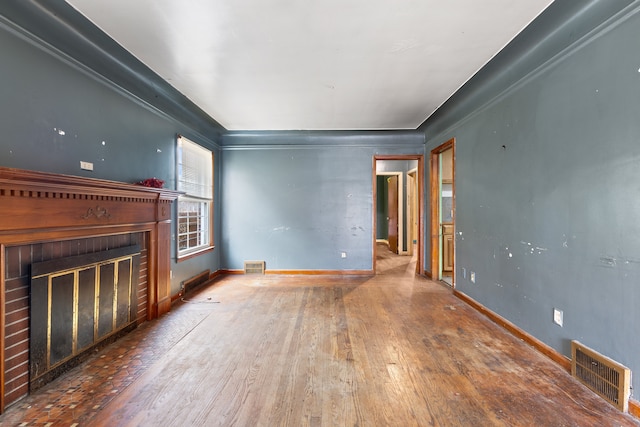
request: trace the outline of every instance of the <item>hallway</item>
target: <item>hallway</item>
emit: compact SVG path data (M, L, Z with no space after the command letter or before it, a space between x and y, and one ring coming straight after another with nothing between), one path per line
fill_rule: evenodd
M388 244L383 242L377 242L376 247L376 275L405 275L410 276L414 274L416 270L417 252L415 249L413 252L413 256L394 254L389 248Z
M173 307L172 311L158 320L145 323L124 338L92 356L88 361L11 407L0 418L1 425L208 426L429 426L640 426L573 380L564 370L454 297L446 286L413 275L411 262L393 266L380 260L381 275L364 277L312 276L226 276Z

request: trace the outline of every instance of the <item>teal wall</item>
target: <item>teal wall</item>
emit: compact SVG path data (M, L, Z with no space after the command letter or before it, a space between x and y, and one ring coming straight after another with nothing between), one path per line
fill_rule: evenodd
M371 270L373 249L373 159L376 154L424 154L424 135L416 131L384 132L275 132L231 133L223 136L222 143L222 262L223 268L242 269L244 260L265 260L269 270ZM341 258L341 252L347 252L347 258Z
M511 76L513 83L497 90L495 80L478 78L471 82L434 117L421 126L427 137L427 151L455 136L456 145L456 288L569 357L572 338L640 372L640 341L634 338L640 329L640 185L640 119L640 58L638 44L640 37L640 1L608 20L615 10L604 8L615 4L621 8L626 2L576 2L573 20L554 22L550 14L535 24L555 28L555 33L542 32L538 41L528 39L535 57L537 48L556 53L537 67ZM515 74L523 60L511 45L501 56L513 59L503 65ZM562 36L581 27L587 36L568 44ZM564 312L564 327L556 326L552 321L554 307ZM582 26L586 19L595 29L590 33ZM640 388L639 375L633 378L634 389ZM468 279L471 270L476 274L475 284ZM564 7L568 2L560 2L555 7Z
M128 94L101 76L52 48L39 42L7 21L0 20L0 51L4 55L0 65L0 130L0 166L112 180L133 183L145 178L156 177L164 180L166 188L175 188L175 147L177 134L182 134L218 153L217 139L208 137L174 117ZM206 255L177 264L173 263L172 293L178 293L180 282L207 268L218 270L219 252L215 251ZM94 171L80 170L80 160L94 163ZM201 128L208 129L210 125L206 123ZM219 220L215 228L219 231ZM171 253L175 254L174 244Z

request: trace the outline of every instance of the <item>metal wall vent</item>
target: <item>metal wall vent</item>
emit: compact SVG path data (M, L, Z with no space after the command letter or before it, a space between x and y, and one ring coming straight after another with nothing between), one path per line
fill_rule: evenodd
M628 412L628 403L630 392L631 371L626 367L595 351L587 347L583 346L580 342L574 340L571 342L572 354L572 361L571 365L572 375L578 379L584 384L620 410L624 412Z
M245 261L244 264L244 273L247 274L265 274L265 261Z
M183 281L182 286L182 293L186 293L198 287L210 279L210 271L211 270L207 269L197 275Z

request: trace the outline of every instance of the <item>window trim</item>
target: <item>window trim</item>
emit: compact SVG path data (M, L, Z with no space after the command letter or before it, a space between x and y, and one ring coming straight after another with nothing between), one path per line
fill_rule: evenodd
M176 249L176 261L178 262L186 260L210 251L214 250L214 234L213 230L214 224L214 170L215 160L213 151L183 136L179 135L176 141L176 186L180 191L181 175L180 155L179 150L182 143L183 148L185 143L194 145L210 153L211 157L211 198L205 198L187 193L185 193L179 196L176 205L176 237L175 241ZM207 243L182 250L179 249L180 243L179 233L180 221L180 201L207 202L207 233L208 241Z

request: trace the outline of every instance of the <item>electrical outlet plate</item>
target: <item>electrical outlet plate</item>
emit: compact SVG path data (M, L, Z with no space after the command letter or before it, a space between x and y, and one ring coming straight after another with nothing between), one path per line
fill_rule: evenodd
M471 271L473 272L470 272L470 280L473 284L474 282L475 284L476 278L475 272Z
M341 254L341 258L345 258L347 257L347 253L346 252L342 252Z
M93 163L84 161L80 161L80 166L82 170L86 170L91 171L93 170Z
M563 325L563 311L558 309L554 308L553 313L553 322L559 326L562 327Z

